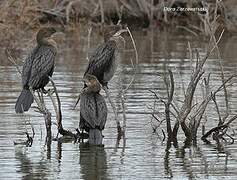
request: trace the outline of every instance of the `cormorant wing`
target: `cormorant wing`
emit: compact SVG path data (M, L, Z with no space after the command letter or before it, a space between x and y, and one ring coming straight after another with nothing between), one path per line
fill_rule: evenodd
M95 125L96 115L96 106L95 102L94 95L82 95L81 98L80 103L81 101L80 108L80 112L82 116L86 122L87 123L92 127L90 128L95 128L96 124Z
M89 60L89 64L85 73L85 74L88 73L96 76L97 78L100 82L101 83L103 79L104 72L106 72L110 67L112 63L112 59L114 58L115 50L115 48L108 43L103 43L105 44L101 44L94 52L91 56Z
M31 85L32 86L42 77L46 75L51 71L54 66L54 60L56 56L56 50L54 47L48 46L37 46L32 52L26 59L23 65L22 76L22 82L23 86L27 86ZM30 80L32 82L29 84Z
M32 63L31 72L30 74L29 85L33 87L38 86L38 85L42 80L50 75L52 75L54 66L54 62L56 55L56 50L54 47L50 46L47 46L43 45L45 46L40 46L34 57L34 59Z
M96 125L100 127L101 130L104 129L105 124L107 119L107 106L105 101L102 95L98 94L97 95L97 106L98 110L99 114L98 112L98 117L96 123Z
M35 47L31 53L29 54L31 55L28 55L24 62L22 72L22 83L23 87L26 86L28 86L29 79L31 74L32 63L34 59L34 57L37 53L37 51L39 47L37 47L39 46Z

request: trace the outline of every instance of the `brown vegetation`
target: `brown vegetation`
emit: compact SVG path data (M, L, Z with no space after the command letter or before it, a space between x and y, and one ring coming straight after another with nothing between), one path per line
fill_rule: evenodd
M193 0L189 1L169 0L136 0L132 1L126 0L90 0L86 1L80 0L66 0L54 1L44 0L40 1L22 0L2 0L0 3L0 10L1 12L0 19L1 39L6 41L19 34L30 29L38 28L40 26L44 24L57 24L63 26L73 26L78 23L91 24L117 24L117 22L121 22L121 24L128 24L129 26L146 27L150 25L161 28L165 25L171 25L185 30L195 35L202 33L208 36L208 28L206 22L209 21L212 25L217 27L220 25L230 30L236 29L236 22L234 22L235 16L236 18L235 6L231 6L231 3L225 3L221 1L211 0L207 2ZM197 11L164 11L164 7L171 8L200 8L204 7L208 10L207 12ZM213 18L218 17L218 22ZM214 21L217 24L213 24ZM228 14L232 13L231 16Z

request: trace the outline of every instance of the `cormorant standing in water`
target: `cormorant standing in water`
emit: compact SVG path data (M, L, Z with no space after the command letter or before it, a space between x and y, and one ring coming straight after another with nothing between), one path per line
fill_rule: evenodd
M100 83L94 75L87 74L84 76L84 80L86 87L84 88L80 97L80 125L79 125L81 130L84 130L89 133L89 143L92 144L97 145L101 145L102 143L103 136L102 135L102 131L104 128L107 118L107 108L106 103L102 95L99 94L101 87Z
M92 54L89 59L89 64L86 71L85 70L84 77L87 73L95 76L97 76L96 77L102 86L107 88L108 83L112 78L114 74L117 67L117 62L120 57L120 53L124 48L125 42L121 34L125 30L121 30L116 33L106 42L98 46Z
M57 53L57 49L56 42L51 39L51 37L56 31L56 29L52 27L44 27L39 30L36 37L37 45L26 59L23 65L22 76L22 84L23 88L21 93L17 100L15 107L16 114L17 113L23 113L24 111L28 111L30 107L34 100L33 96L29 88L30 87L34 90L42 89L44 93L45 92L44 87L48 84L49 80L48 76L52 76L54 69L54 61Z

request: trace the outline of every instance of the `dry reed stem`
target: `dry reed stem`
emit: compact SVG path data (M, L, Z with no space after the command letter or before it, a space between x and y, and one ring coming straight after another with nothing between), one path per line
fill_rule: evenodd
M220 112L216 99L216 95L215 93L212 97L212 99L215 105L216 110L218 115L219 125L223 124L222 121L221 115Z
M120 96L122 105L123 113L123 123L122 130L123 134L125 134L126 126L126 115L125 108L126 110L125 99L125 95L127 91L131 86L135 79L136 75L137 67L139 61L138 56L138 54L135 42L132 34L129 28L127 26L125 33L126 31L128 32L132 42L135 53L135 63L136 61L135 67L133 62L131 58L130 61L131 59L131 64L133 68L134 73L129 83L125 89L121 88L120 92ZM118 122L117 123L118 125Z
M21 71L18 64L17 64L15 59L12 57L10 51L9 53L9 49L6 49L5 52L8 59L16 68L20 76L21 76L22 72Z
M184 26L179 25L175 27L178 28L183 29L197 37L198 37L198 34L189 28Z
M218 57L220 70L221 72L221 74L222 84L225 80L223 68L221 61L221 56L219 48L214 34L212 30L211 32L211 36L214 42L214 45L216 49ZM225 100L226 109L226 113L224 117L222 118L224 119L218 119L220 120L219 123L219 124L223 124L224 121L225 123L225 119L229 116L230 112L229 104L228 99L228 93L225 85L224 84L223 88ZM209 23L209 27L211 30L211 26ZM224 34L224 30L223 28L223 32Z
M86 58L89 63L89 56L90 42L92 30L92 27L89 27L88 31L87 42L87 57ZM74 110L79 102L80 98L80 96L82 92L80 92L78 96L77 100L74 106L73 107Z
M105 92L110 104L111 104L111 106L115 115L115 120L116 122L118 135L121 136L123 134L119 119L118 118L118 113L116 107L111 98L110 93L107 87L105 86L102 87Z
M101 23L102 25L106 22L105 21L104 8L103 1L101 0L99 0L100 9L101 17Z
M88 31L87 44L87 56L86 58L89 62L89 57L90 43L92 30L92 26L90 27L89 27Z
M73 4L78 3L76 2L80 3L81 0L75 0L70 2L69 2L67 6L66 7L66 22L69 23L70 21L70 14Z
M135 42L132 34L129 28L127 27L126 29L128 32L131 38L135 52L136 64L137 66L139 62L137 61L139 61L138 54Z

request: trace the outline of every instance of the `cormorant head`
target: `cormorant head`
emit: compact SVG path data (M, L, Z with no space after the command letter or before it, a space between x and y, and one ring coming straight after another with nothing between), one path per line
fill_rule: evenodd
M87 89L89 92L93 92L97 93L100 92L101 88L101 86L97 78L96 77L96 76L89 74L85 74L83 78L83 80L87 87Z
M44 27L42 28L38 31L37 36L36 38L38 43L44 42L42 41L45 39L50 38L53 34L57 32L55 28L53 27Z
M125 40L122 36L122 32L123 33L128 31L124 29L122 29L118 31L110 38L110 41L115 41L116 43L116 45L119 50L123 50L125 47Z

